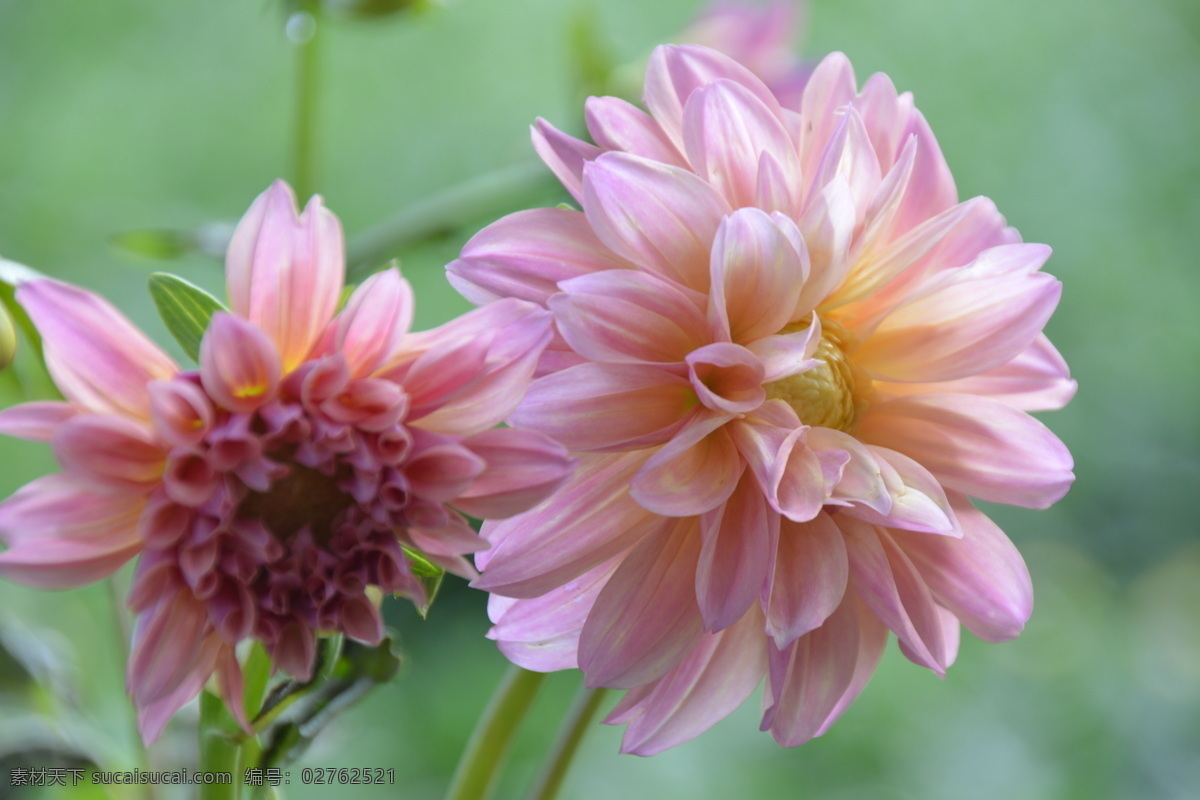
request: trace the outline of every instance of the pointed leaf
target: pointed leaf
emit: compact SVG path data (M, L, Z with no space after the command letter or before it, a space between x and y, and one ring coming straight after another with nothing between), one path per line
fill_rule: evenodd
M228 310L221 302L200 288L181 278L167 273L153 273L149 279L150 294L160 315L168 330L188 355L194 360L198 359L201 340L214 312Z

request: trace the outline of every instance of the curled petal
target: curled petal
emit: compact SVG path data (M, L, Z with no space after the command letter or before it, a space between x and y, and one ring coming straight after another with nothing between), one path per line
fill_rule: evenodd
M202 440L209 431L214 421L214 408L202 389L190 380L152 381L148 386L151 403L151 413L157 434L172 445L181 446L195 445Z
M725 501L734 490L745 466L723 425L732 417L727 414L695 415L671 440L648 459L631 483L631 497L648 510L667 516L687 516L704 513Z
M149 401L144 387L152 380L170 378L179 371L174 362L113 306L94 294L70 285L46 279L23 282L17 289L16 298L29 314L43 338L47 367L57 386L68 399L94 412L124 415L149 420Z
M223 312L217 312L213 317L201 343L200 354L200 372L203 385L210 397L223 407L231 411L251 413L274 398L278 387L281 371L280 359L267 335L252 323Z
M762 386L765 371L761 361L749 350L739 345L726 342L717 342L694 350L686 357L691 385L702 403L713 411L734 414L751 412L760 406L767 396Z
M852 507L845 512L863 520L888 527L948 535L958 537L961 533L950 504L941 485L933 475L921 465L904 455L881 447L869 447L891 501L887 513L880 513L866 506Z
M297 215L295 195L287 184L279 180L255 200L235 231L227 253L227 285L231 311L258 326L277 347L284 374L289 373L306 358L335 314L344 280L345 264L342 228L336 217L324 207L320 196L313 196L302 213Z

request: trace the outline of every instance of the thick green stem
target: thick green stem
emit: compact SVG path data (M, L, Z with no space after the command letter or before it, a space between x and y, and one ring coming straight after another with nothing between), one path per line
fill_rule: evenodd
M547 763L538 782L530 796L530 800L552 800L556 797L578 747L593 717L602 703L607 690L581 688L580 692L571 708L560 732L555 749Z
M348 281L353 282L361 281L393 257L405 246L459 228L472 221L495 217L515 208L535 194L550 194L556 185L552 174L541 162L531 160L490 172L451 187L400 210L395 214L354 237L348 245Z
M199 800L239 800L243 783L240 764L241 748L230 739L231 721L221 699L207 691L202 691L200 699L199 752L199 770L208 773L227 773L233 780L229 783L203 784L199 786Z
M542 683L545 674L527 671L514 665L510 668L480 719L462 755L445 800L483 800L489 796L496 782L498 770L506 755L514 734Z
M302 204L310 197L314 189L315 157L315 130L317 117L319 24L317 15L318 5L312 2L301 2L299 10L292 15L287 24L287 32L296 49L296 99L293 136L292 173L293 187Z

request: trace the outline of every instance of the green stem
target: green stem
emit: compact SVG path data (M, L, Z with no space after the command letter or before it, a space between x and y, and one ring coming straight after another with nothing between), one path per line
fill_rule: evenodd
M536 193L550 193L556 185L553 176L540 161L531 160L506 167L468 180L414 203L354 237L348 248L348 281L360 282L407 245L453 230L475 220L497 216L515 207Z
M199 788L199 800L237 800L241 797L242 779L240 759L242 749L230 739L231 722L221 699L207 691L202 691L200 699L199 750L199 770L204 772L227 773L233 778L230 784L202 784Z
M556 797L574 756L583 737L588 729L589 724L603 701L607 690L602 688L593 690L581 688L562 728L554 751L546 765L536 786L530 796L530 800L552 800Z
M319 32L318 5L313 2L301 2L299 10L294 13L288 22L288 33L296 47L296 104L295 108L292 175L294 189L302 204L311 196L314 186L315 160L315 131L317 115L318 75L318 38Z
M515 731L525 715L544 678L544 674L527 671L514 665L508 671L476 726L460 759L445 800L483 800L489 796L496 782L499 767L505 757Z

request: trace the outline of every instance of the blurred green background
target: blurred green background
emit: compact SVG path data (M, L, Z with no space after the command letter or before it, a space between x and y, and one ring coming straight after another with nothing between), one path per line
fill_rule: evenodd
M1018 641L996 647L968 638L944 683L890 649L870 687L827 736L789 751L757 731L757 700L693 742L651 759L617 755L621 728L593 727L563 790L566 798L880 798L1031 800L1200 797L1200 544L1193 502L1200 487L1200 323L1200 7L1193 0L815 1L809 11L804 53L847 52L862 79L881 70L914 95L940 140L964 198L987 193L1025 237L1056 248L1047 269L1065 282L1064 301L1048 329L1082 387L1069 408L1043 417L1076 454L1077 484L1050 512L993 509L1030 564L1038 596L1033 620ZM196 254L165 264L112 247L114 233L235 221L256 194L289 169L294 54L283 33L281 9L263 0L0 1L0 255L105 294L161 342L170 340L147 300L146 274L164 268L220 292L220 262ZM578 55L569 32L583 25L617 62L635 60L675 34L701 5L695 0L458 0L416 16L326 25L322 30L318 187L353 236L446 187L531 158L527 126L539 114L571 129L580 116ZM299 786L300 766L394 768L395 787L338 787L338 798L440 798L474 721L506 667L487 639L483 597L456 580L423 623L400 602L387 610L407 653L402 676L340 719L292 770L288 799L334 796L328 787ZM0 587L0 630L31 667L0 655L0 770L94 758L110 769L136 765L121 654L107 587L44 594L4 582ZM417 327L432 326L468 308L444 281L441 269L485 218L396 252L418 293ZM535 773L580 678L553 674L519 739L500 797L519 797ZM55 468L45 447L3 440L0 493ZM149 756L159 770L195 762L194 711L185 711ZM40 384L27 354L0 380L5 406ZM25 793L19 797L143 797L113 788L112 794ZM513 196L507 211L547 197Z

